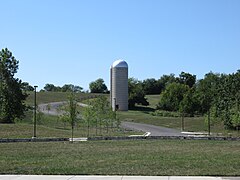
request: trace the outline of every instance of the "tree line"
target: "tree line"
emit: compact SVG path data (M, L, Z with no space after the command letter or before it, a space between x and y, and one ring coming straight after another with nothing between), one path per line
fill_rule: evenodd
M225 128L231 128L238 129L240 126L240 69L236 73L228 74L223 74L210 72L205 75L203 79L197 80L195 75L185 72L181 72L177 78L174 74L167 75L163 75L159 80L153 79L147 79L143 81L138 81L138 86L140 86L141 92L143 94L160 94L159 102L156 109L161 110L180 112L182 116L207 115L209 121L215 122L216 121L223 121ZM142 105L147 104L145 101Z
M212 122L217 121L222 121L226 128L240 128L240 69L236 72L231 74L221 74L211 72L205 75L203 79L197 80L195 75L185 72L181 72L177 78L174 74L164 75L157 80L153 78L140 81L130 77L128 81L129 91L129 108L133 108L138 104L147 106L149 104L145 95L148 94L160 94L159 102L156 109L179 112L183 117L190 114L190 116L207 114L208 119L212 119ZM34 89L29 83L23 82L19 79L14 77L19 67L19 62L6 47L0 51L0 122L14 122L14 119L23 117L24 113L27 109L25 102L27 95L26 91L33 91ZM46 84L43 91L82 92L82 87L70 84L66 84L61 87L50 84ZM91 93L109 93L103 79L100 78L90 83L89 85Z
M81 86L70 84L66 84L61 87L60 86L56 86L53 84L47 83L41 91L52 92L83 92L83 88ZM100 78L96 80L91 82L89 85L90 92L93 93L109 93L109 92L105 83L103 79L101 78ZM28 84L26 82L26 89L30 89Z
M51 84L47 83L41 91L52 92L75 92L77 93L82 92L83 88L79 86L71 84L66 84L61 87L60 86L56 86L53 84Z

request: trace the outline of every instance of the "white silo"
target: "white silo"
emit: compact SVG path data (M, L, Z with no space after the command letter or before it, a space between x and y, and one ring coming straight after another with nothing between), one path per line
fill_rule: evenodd
M128 111L128 65L125 61L121 60L116 60L112 65L110 71L110 86L111 86L110 90L110 94L111 104L113 111L117 110L122 111Z

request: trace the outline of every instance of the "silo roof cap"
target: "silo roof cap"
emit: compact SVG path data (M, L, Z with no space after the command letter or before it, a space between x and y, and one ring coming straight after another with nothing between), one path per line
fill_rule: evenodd
M128 68L128 63L127 65L126 61L122 60L118 60L116 61L112 64L112 68L116 68L114 67L118 68L119 67L124 68Z

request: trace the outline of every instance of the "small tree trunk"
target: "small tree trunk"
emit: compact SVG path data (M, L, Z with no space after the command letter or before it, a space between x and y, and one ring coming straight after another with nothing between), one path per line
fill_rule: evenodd
M111 129L113 133L114 131L114 123L116 120L116 115L114 114L114 119L111 119ZM113 112L115 113L117 112Z
M89 119L88 120L88 128L87 133L87 137L89 137L90 124Z
M98 124L98 120L96 120L96 135L97 137L97 132Z
M72 123L72 144L73 142L73 137L74 125Z
M183 112L182 114L182 130L183 132L185 128L184 125L184 118L185 114Z
M210 121L210 111L208 111L208 134L210 137L210 133L211 129L209 128L211 128Z
M99 124L100 122L100 135L102 135L102 121L101 118Z

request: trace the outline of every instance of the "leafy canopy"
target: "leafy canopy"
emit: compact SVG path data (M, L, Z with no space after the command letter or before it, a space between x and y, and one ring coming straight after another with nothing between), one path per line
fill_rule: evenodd
M6 48L0 51L0 122L9 123L13 123L16 118L22 118L26 109L26 105L24 103L25 98L26 100L27 94L23 91L24 85L21 80L13 77L17 73L19 61L17 61L10 51Z

